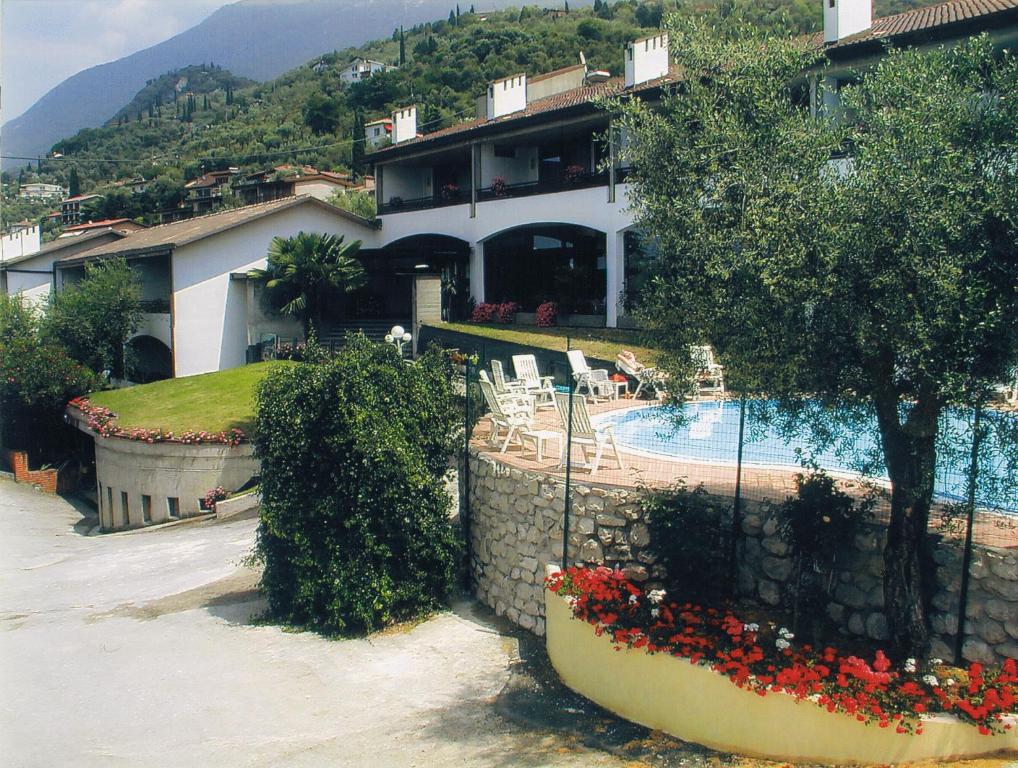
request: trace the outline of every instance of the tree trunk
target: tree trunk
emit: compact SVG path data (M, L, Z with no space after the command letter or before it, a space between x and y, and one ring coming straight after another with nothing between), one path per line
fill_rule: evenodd
M889 625L891 651L902 657L922 657L926 652L929 636L927 621L928 588L931 571L926 543L927 528L932 500L936 458L936 436L940 407L938 403L917 403L903 425L900 420L897 397L888 397L876 402L884 456L891 485L891 515L884 555L884 609Z

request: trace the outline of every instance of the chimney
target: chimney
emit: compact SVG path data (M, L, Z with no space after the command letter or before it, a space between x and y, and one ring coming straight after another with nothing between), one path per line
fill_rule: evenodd
M517 74L489 83L486 101L486 117L490 120L525 109L527 105L527 74Z
M392 112L392 143L397 144L417 137L417 114L416 105L412 105L396 111Z
M870 29L872 25L872 0L822 0L824 7L824 43L834 43L856 34Z
M669 70L668 39L667 33L660 33L653 36L634 41L626 46L625 53L625 87L630 88L666 75Z

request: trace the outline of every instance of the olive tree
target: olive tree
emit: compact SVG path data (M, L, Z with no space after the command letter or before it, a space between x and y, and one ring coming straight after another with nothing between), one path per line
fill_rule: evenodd
M656 241L658 256L641 308L644 321L666 345L677 373L689 373L688 345L706 341L717 347L730 381L747 394L768 394L789 412L808 398L824 407L863 408L877 419L880 454L890 482L890 520L885 553L884 595L893 646L901 653L922 653L928 637L925 606L931 570L923 546L932 505L939 419L950 406L971 404L1005 376L1018 357L1018 107L1015 57L995 54L987 38L976 38L947 51L889 51L874 68L841 90L838 114L813 116L801 85L810 69L823 79L823 61L801 42L763 37L750 31L671 24L672 52L686 76L660 104L615 103L627 139L623 151L632 165L632 197L639 226Z

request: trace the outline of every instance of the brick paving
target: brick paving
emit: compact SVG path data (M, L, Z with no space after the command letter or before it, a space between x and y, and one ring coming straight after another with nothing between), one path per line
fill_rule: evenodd
M702 485L710 493L734 498L736 483L736 466L689 461L664 457L652 457L620 447L625 464L621 469L607 450L596 473L577 465L580 455L579 449L574 449L571 476L573 482L589 485L659 488L672 486L681 481L688 487ZM503 455L488 442L491 424L487 418L483 418L475 429L470 445L478 450L497 457L508 466L564 478L565 468L559 465L559 445L556 440L546 446L543 459L539 462L529 440L525 450L515 441ZM802 471L797 468L765 468L744 465L741 474L741 496L748 503L778 503L795 493L795 476ZM977 515L972 537L976 543L999 548L1018 549L1018 518L982 512ZM646 400L621 399L614 402L587 404L592 418L613 411L647 407L655 402ZM952 536L964 536L964 521L956 520L953 525L943 526L941 522L943 507L935 504L930 526L932 532ZM554 409L544 408L537 411L534 429L562 431L562 423ZM873 513L876 522L887 522L889 511L886 501L880 501ZM841 485L850 492L863 493L864 487L861 482L846 479Z

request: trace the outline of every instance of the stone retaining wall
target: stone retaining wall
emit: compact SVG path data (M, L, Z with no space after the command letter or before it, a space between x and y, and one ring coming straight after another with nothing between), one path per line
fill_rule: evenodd
M470 478L470 529L473 581L478 598L521 627L543 636L545 629L542 583L546 565L561 563L565 490L563 478L509 467L492 455L471 449ZM638 490L584 483L582 477L573 481L568 561L622 568L631 579L644 582L664 577L650 549L650 532L638 503ZM971 661L993 662L1003 657L1018 658L1018 557L1009 551L977 546L972 562L964 654ZM842 553L833 601L827 606L828 616L849 633L879 640L887 637L882 588L884 528L870 525ZM778 534L778 522L761 507L747 504L739 550L738 588L741 593L773 607L781 603L794 569L787 542ZM935 547L937 589L932 600L933 656L952 659L960 586L961 542L942 538Z

